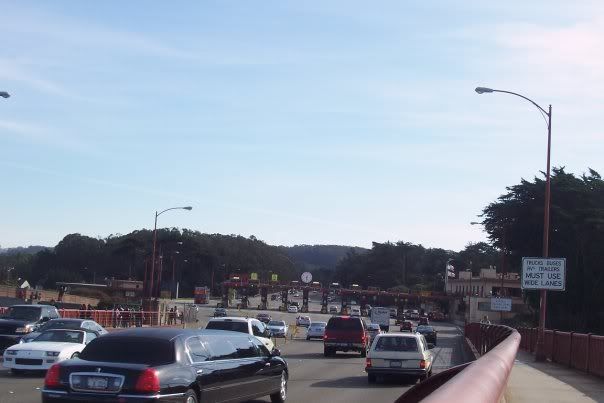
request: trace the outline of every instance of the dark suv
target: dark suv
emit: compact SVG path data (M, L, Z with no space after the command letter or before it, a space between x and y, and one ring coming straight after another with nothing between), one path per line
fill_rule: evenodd
M12 345L17 344L22 337L27 334L37 330L39 326L48 321L60 317L58 311L54 306L46 305L15 305L8 308L4 316L0 318L0 351L4 351L8 347Z
M364 322L360 317L340 316L330 318L325 329L324 342L324 355L327 356L335 355L337 351L356 351L360 352L362 357L366 357L366 352L369 345L369 337Z

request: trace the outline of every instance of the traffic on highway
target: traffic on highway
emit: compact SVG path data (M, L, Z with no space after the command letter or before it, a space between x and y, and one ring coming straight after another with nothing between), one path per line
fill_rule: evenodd
M344 402L369 400L394 401L414 385L443 370L466 361L459 327L443 321L432 322L427 326L409 318L411 329L401 328L397 318L386 317L387 328L383 316L364 316L317 313L319 306L318 295L309 301L311 313L300 314L289 310L275 311L197 306L194 324L186 327L136 327L125 329L105 329L89 320L51 319L39 327L37 336L5 348L0 375L0 402L24 402L108 401L125 402L157 401L186 402L254 401L291 402L323 401ZM428 326L438 339L418 330Z

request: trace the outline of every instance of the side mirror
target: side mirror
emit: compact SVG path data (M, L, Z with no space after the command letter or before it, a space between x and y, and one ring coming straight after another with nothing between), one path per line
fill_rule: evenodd
M428 349L434 349L436 347L435 344L431 343L428 343Z
M271 357L280 357L281 355L281 353L279 349L276 348L275 347L271 353Z
M44 323L50 320L50 318L48 317L42 317L40 321L42 323Z

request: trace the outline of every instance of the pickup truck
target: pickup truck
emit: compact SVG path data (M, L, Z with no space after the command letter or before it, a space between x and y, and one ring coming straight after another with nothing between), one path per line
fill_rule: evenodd
M325 329L324 342L324 356L328 357L336 354L337 351L355 351L360 352L361 357L365 357L367 349L369 345L369 337L363 321L360 317L342 316L330 318Z

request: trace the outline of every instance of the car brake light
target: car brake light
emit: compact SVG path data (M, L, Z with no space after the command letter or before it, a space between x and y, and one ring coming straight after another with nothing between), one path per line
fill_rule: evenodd
M426 362L425 360L421 360L420 363L420 367L421 369L425 369L426 367Z
M366 358L366 367L371 367L372 365L371 358Z
M45 387L56 387L60 386L60 366L57 364L53 364L48 370L45 377L44 383Z
M139 392L159 392L160 390L159 378L157 373L155 370L148 368L143 371L140 375L136 383L135 390Z

